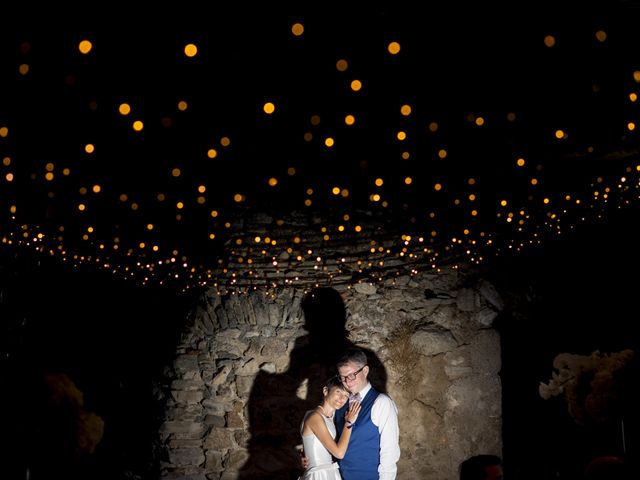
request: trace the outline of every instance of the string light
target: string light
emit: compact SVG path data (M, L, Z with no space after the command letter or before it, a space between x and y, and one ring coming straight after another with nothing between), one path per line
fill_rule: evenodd
M626 10L608 19L611 31L603 32L602 22L580 25L594 34L583 38L573 27L550 35L543 28L496 22L486 25L502 35L485 39L455 22L441 22L440 39L473 37L457 58L434 58L430 77L421 72L429 55L409 13L388 13L354 37L346 23L309 16L273 15L247 24L243 34L262 39L248 51L231 30L192 27L188 40L180 30L163 29L162 41L152 42L127 29L108 36L90 30L62 35L15 31L2 33L13 54L1 56L0 67L13 71L2 90L0 128L0 249L21 249L56 258L76 269L97 268L142 285L171 285L182 290L212 286L236 293L293 286L352 285L365 281L376 283L460 263L482 264L497 256L519 254L587 223L605 220L612 209L636 208L640 197L637 94L640 75L634 65L634 48L640 36ZM487 63L462 92L450 87L466 77L454 62L473 72L480 52ZM524 72L554 72L546 83ZM210 45L228 47L229 58L222 58ZM518 47L518 53L505 68L504 54ZM589 59L589 69L574 69L576 59ZM533 90L545 105L527 99Z

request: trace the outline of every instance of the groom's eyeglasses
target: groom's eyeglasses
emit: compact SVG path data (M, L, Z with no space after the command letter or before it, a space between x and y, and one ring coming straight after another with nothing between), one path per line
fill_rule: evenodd
M359 369L352 373L345 376L339 376L342 382L353 381L356 379L358 373L360 373L366 365L366 364Z

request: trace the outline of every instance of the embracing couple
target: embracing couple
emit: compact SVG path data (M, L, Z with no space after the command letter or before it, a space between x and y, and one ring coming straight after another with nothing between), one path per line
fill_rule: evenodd
M354 348L347 351L337 362L338 375L328 380L323 388L323 400L319 406L305 413L301 427L301 433L304 451L302 461L305 471L300 480L395 480L397 470L396 464L400 456L397 408L394 402L389 396L374 389L368 379L369 371L366 354L362 349Z

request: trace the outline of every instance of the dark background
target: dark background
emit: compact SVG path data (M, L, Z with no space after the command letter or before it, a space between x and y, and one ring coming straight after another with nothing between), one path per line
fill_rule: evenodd
M126 475L147 472L152 479L157 467L154 446L163 411L157 389L163 380L164 369L171 365L180 333L187 315L194 304L194 299L167 289L147 288L115 281L101 272L71 270L49 258L26 251L3 251L0 260L0 304L3 393L2 398L2 433L6 454L0 476L9 480L30 478L107 479L135 478ZM82 446L78 426L86 413L97 414L104 422L104 434L93 452L89 454ZM55 375L57 385L68 385L60 374L69 379L82 394L82 402L78 403L67 386L60 389L47 387L46 376Z
M532 1L492 10L485 7L417 10L405 3L324 2L290 10L268 4L230 10L215 4L211 15L177 5L142 12L110 4L96 11L66 12L59 5L0 18L0 73L7 86L0 91L0 123L11 133L0 141L0 158L11 158L11 165L3 164L0 190L2 369L6 387L2 400L10 474L24 479L24 465L35 465L34 478L49 469L72 478L126 478L127 472L146 471L154 455L150 441L160 421L153 386L171 356L201 275L227 259L225 222L236 222L233 193L247 193L246 210L279 213L302 207L308 187L315 189L314 213L352 213L361 207L379 209L368 200L372 191L380 191L391 205L383 213L394 233L439 234L434 249L444 255L451 239L470 227L467 247L486 260L481 269L503 291L512 291L526 298L496 320L502 336L504 408L504 458L508 478L571 478L593 454L620 448L615 433L577 426L567 414L563 398L541 399L537 387L551 378L555 355L637 350L636 311L638 281L637 134L624 128L630 120L639 123L637 104L628 99L637 89L640 10L634 1L582 4ZM105 419L105 435L94 454L78 462L70 453L70 423L80 412L67 405L63 415L44 416L52 407L41 375L52 372L65 372L84 395L84 407ZM146 123L144 135L135 135L116 109L125 100ZM522 231L505 222L501 199L508 199L509 211L527 218ZM195 279L183 274L182 262L165 262L175 248L198 272ZM638 421L627 429L629 454L638 454ZM79 56L76 42L87 36L96 43L92 56ZM189 40L198 43L201 55L192 62L179 53ZM203 182L208 186L206 208L199 208L193 192ZM269 98L276 102L278 115L266 119L259 108ZM294 40L289 31L294 20L305 23L305 37ZM391 57L385 51L390 39L402 42L401 56ZM349 199L337 198L329 192L335 184L351 189ZM365 87L357 96L347 86L352 78L362 79ZM221 150L217 162L208 162L203 154L213 145ZM176 221L175 200L187 198L182 220ZM346 76L334 69L339 57L351 62ZM55 181L42 179L47 162L55 164ZM104 187L101 195L79 195L96 182ZM356 128L346 129L342 116L356 113ZM43 232L43 248L55 255L37 253L36 233ZM339 139L331 152L321 144L326 135ZM158 255L138 247L140 241L160 246ZM281 179L278 189L267 188L265 180L273 175ZM86 156L82 148L90 141L97 145L96 155ZM468 115L483 116L487 125L477 129ZM551 50L541 42L548 33L559 43ZM412 104L412 117L401 117L399 105ZM217 143L224 134L233 138L228 151ZM561 143L552 134L561 127L570 135ZM598 28L609 33L606 43L594 39ZM176 102L188 99L188 112L177 112ZM177 165L184 171L179 181L168 173ZM404 144L394 138L400 129L410 135ZM629 189L616 188L622 175L628 176ZM415 178L412 188L400 186L405 175ZM542 241L516 254L517 244ZM374 178L384 177L384 189L373 189ZM520 155L528 161L524 170L514 166ZM22 63L30 65L30 75L17 74ZM88 215L78 214L77 203L86 202ZM137 265L156 264L155 271L137 270ZM155 200L160 191L172 200L163 204ZM210 208L220 209L220 220L211 220ZM447 161L437 158L440 147L448 150ZM89 240L82 239L89 225L96 228ZM431 121L440 125L436 134L427 133ZM433 191L435 181L446 186L441 194ZM291 165L298 169L295 178L284 173ZM310 124L312 114L323 119L317 127ZM602 201L604 188L611 188L608 202ZM115 237L120 237L120 250L111 249ZM465 200L471 192L478 196L474 204ZM314 141L302 140L311 131Z
M554 372L553 361L558 354L565 353L588 356L595 352L610 354L629 349L638 352L637 273L640 263L637 247L639 234L637 228L638 214L636 210L616 212L598 224L583 226L527 255L516 257L490 273L497 282L518 292L527 301L518 307L519 316L508 315L499 317L495 324L501 334L503 366L501 375L503 382L504 457L507 478L581 478L582 470L591 459L601 455L617 455L625 457L637 467L640 451L639 418L637 410L639 375L637 358L628 368L626 400L630 406L623 427L620 422L579 424L570 416L564 395L543 399L538 392L539 383L549 383Z

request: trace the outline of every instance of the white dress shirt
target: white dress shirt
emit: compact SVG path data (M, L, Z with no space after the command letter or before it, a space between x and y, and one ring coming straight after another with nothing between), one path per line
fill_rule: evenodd
M395 480L397 472L397 465L400 455L399 438L398 411L395 402L386 394L380 392L372 407L371 418L374 425L376 425L380 434L380 463L378 468L379 476L379 480ZM363 399L372 387L369 382L359 393Z

